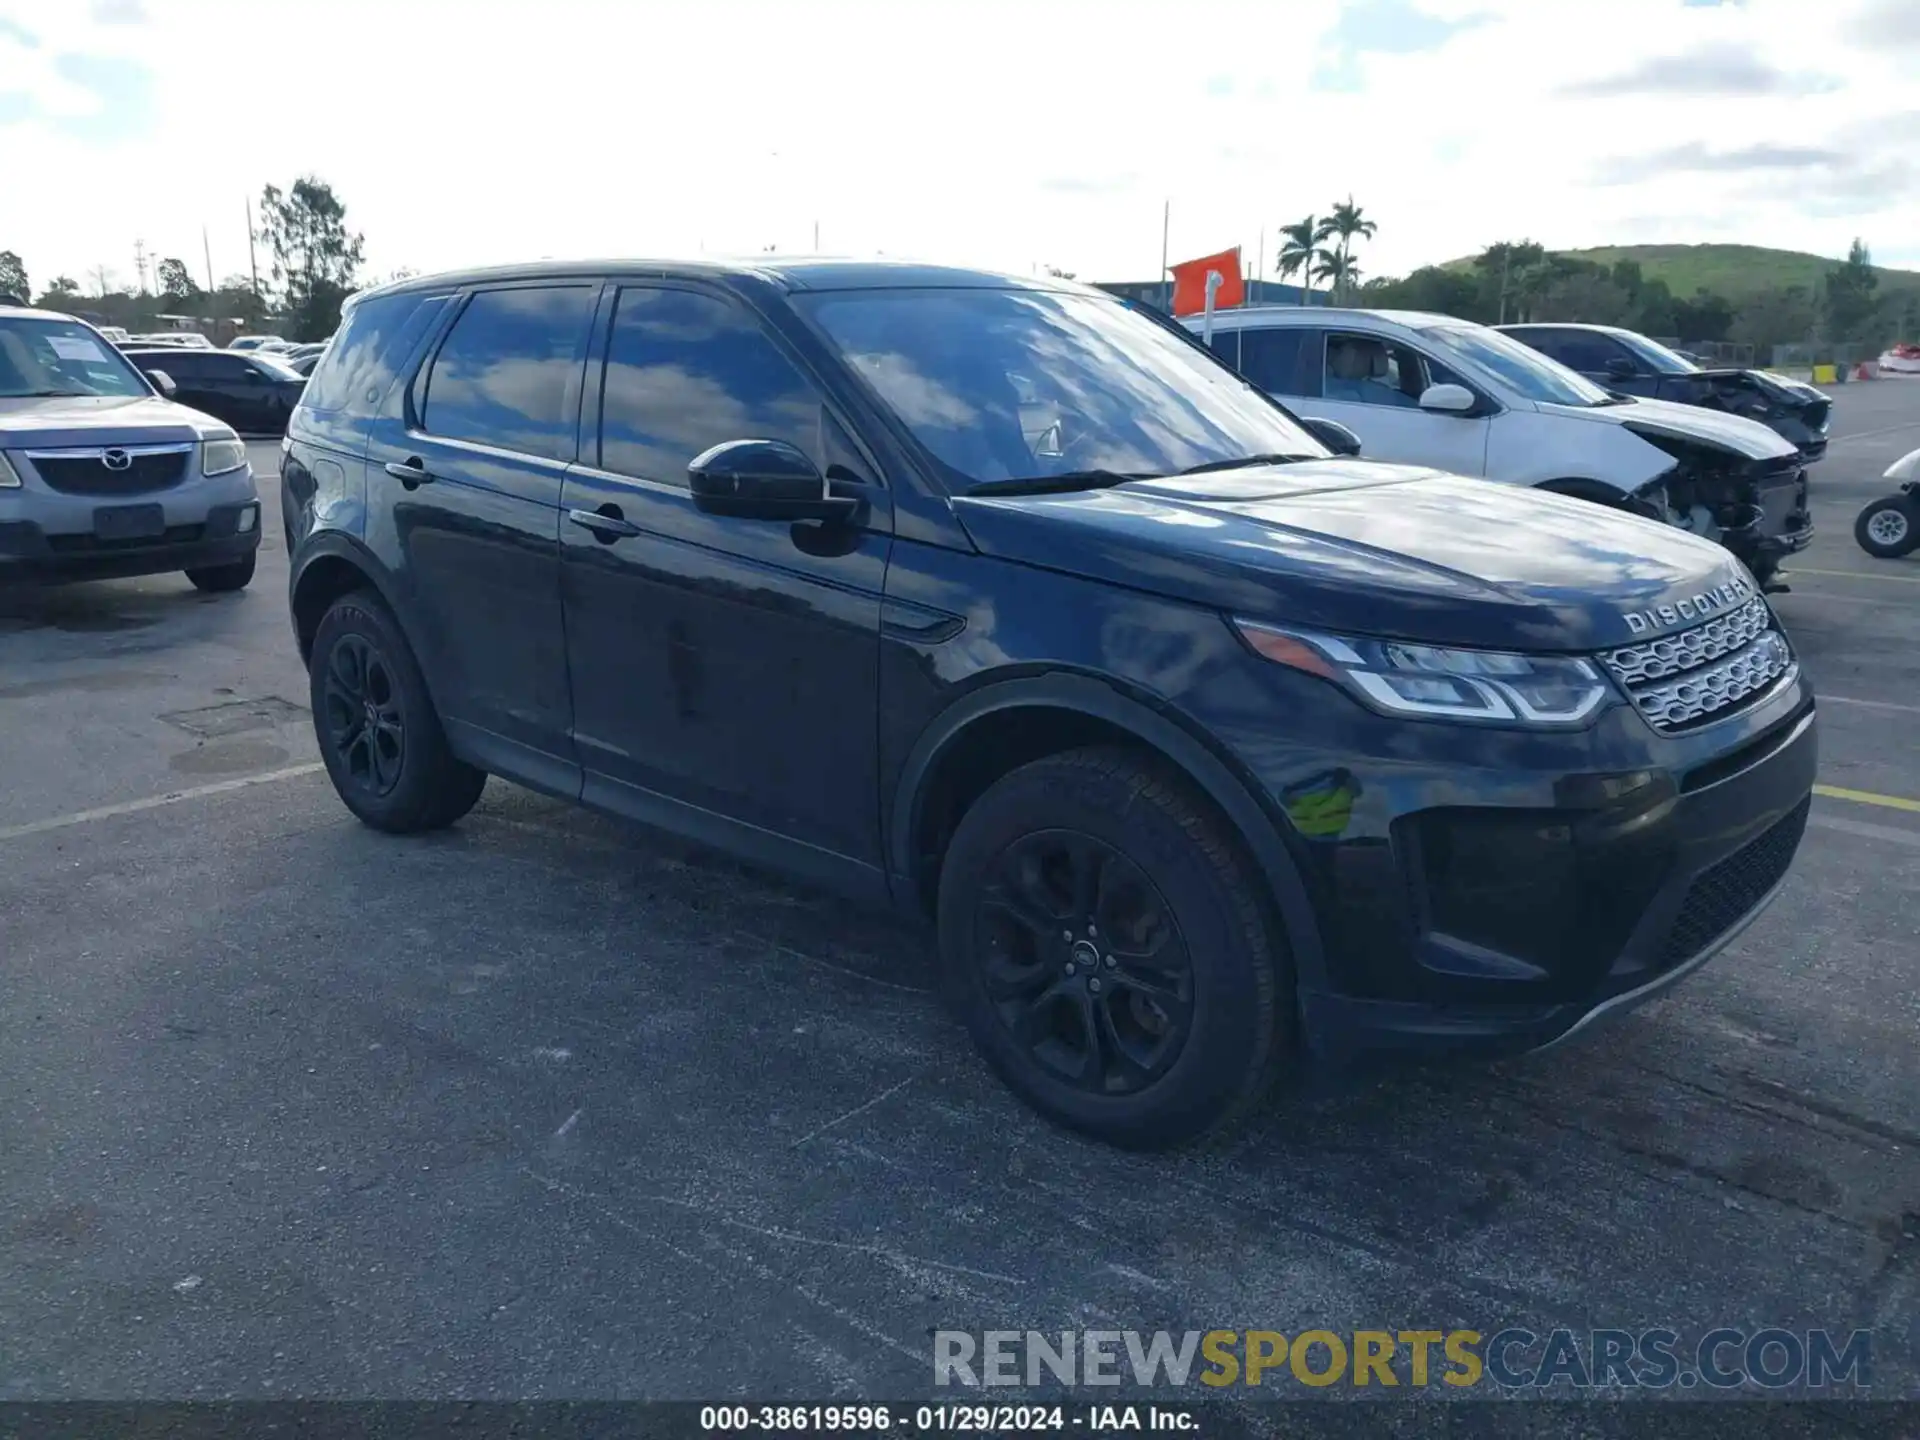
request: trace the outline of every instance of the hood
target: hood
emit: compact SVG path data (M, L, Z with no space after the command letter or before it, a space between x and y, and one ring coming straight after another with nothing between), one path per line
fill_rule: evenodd
M1681 441L1714 446L1750 460L1775 461L1798 456L1797 448L1769 427L1755 420L1696 406L1636 397L1621 397L1621 403L1598 407L1539 406L1542 411L1596 422L1625 425L1665 434Z
M158 396L129 397L93 396L0 399L0 448L12 449L167 443L198 440L205 434L224 436L234 433L223 422Z
M1135 482L1105 490L1025 497L956 497L954 509L982 552L996 557L1159 593L1172 599L1284 624L1439 644L1544 651L1592 651L1636 639L1626 616L1751 581L1727 551L1694 535L1577 500L1407 467L1334 459L1184 478Z
M1799 404L1830 403L1831 397L1825 392L1812 385L1794 378L1769 371L1752 370L1743 372L1752 376L1763 392L1781 399Z

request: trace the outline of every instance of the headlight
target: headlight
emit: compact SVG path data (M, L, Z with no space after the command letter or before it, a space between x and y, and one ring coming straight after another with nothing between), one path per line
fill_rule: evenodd
M1543 728L1578 726L1592 716L1613 694L1599 668L1586 659L1445 648L1283 629L1237 618L1233 623L1250 646L1263 657L1338 683L1371 709L1398 717L1472 721Z
M213 476L233 471L247 465L247 455L244 443L236 437L212 438L203 440L203 475Z
M0 452L0 488L20 488L22 483L4 454Z

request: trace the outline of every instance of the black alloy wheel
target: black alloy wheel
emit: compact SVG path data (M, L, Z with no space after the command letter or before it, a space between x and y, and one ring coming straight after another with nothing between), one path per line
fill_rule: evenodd
M1194 978L1185 940L1163 896L1132 861L1096 837L1067 830L1045 830L1027 836L1001 852L978 899L976 966L987 997L1003 1024L1035 1063L1074 1088L1109 1097L1136 1093L1165 1076L1187 1043L1192 1022Z
M399 782L406 756L406 726L395 679L387 660L370 640L356 633L338 636L326 657L323 719L330 743L341 761L349 782L375 796L389 795Z

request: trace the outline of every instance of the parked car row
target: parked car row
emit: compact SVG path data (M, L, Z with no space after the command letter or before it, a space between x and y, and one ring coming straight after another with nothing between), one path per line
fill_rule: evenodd
M251 353L209 349L129 347L121 352L135 364L152 375L163 392L246 433L284 434L288 418L306 386L306 377L275 355L257 350Z
M1805 464L1810 457L1794 439L1706 397L1719 382L1709 373L1691 404L1637 396L1599 385L1508 332L1443 315L1408 312L1280 307L1228 311L1212 317L1211 348L1263 392L1307 414L1336 421L1355 434L1367 458L1420 465L1592 501L1714 539L1739 557L1763 588L1784 588L1774 578L1784 558L1805 548L1813 538ZM1792 424L1825 447L1826 400L1820 395L1817 421L1809 401Z
M281 472L292 616L321 756L345 806L376 829L416 833L456 822L495 774L898 906L935 930L945 989L989 1064L1028 1102L1062 1123L1130 1147L1180 1142L1247 1109L1276 1078L1398 1054L1509 1053L1555 1044L1675 984L1754 920L1779 890L1806 825L1816 756L1814 703L1789 640L1744 567L1673 514L1697 503L1716 538L1742 527L1728 508L1798 457L1764 426L1693 408L1616 399L1509 337L1444 319L1313 312L1274 326L1243 316L1214 339L1283 402L1261 394L1184 332L1074 283L906 265L767 261L752 265L541 265L418 278L355 298L292 417ZM1337 406L1375 455L1425 459L1417 469L1332 454ZM1588 481L1561 496L1444 473Z

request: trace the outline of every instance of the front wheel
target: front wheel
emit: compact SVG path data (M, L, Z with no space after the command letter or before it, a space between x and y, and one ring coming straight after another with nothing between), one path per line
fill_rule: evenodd
M1290 1042L1291 976L1259 898L1259 882L1223 823L1185 781L1145 756L1120 748L1071 751L1022 766L995 783L963 816L943 862L937 911L946 992L988 1063L1027 1103L1059 1123L1119 1146L1149 1150L1179 1144L1229 1123L1270 1087Z
M1878 558L1900 558L1920 547L1920 506L1912 497L1902 493L1882 498L1867 506L1857 518L1854 531L1857 542L1866 552Z
M189 569L184 572L191 584L201 591L211 593L229 593L245 588L252 580L256 567L256 555L250 554L241 560L222 565Z
M310 659L310 705L319 748L331 781L346 806L367 825L393 833L413 833L445 827L471 810L485 786L486 774L453 756L421 672L400 627L377 597L360 590L335 601L317 626Z

